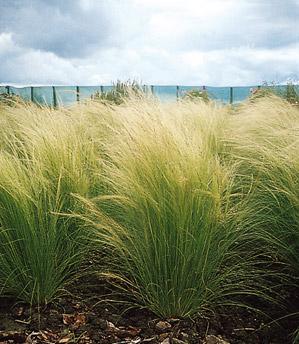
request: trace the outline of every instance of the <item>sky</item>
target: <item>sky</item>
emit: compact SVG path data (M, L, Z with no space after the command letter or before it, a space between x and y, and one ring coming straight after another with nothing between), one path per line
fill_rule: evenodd
M45 0L0 0L0 84L21 85L108 85L117 80L136 80L145 84L164 85L194 85L227 86L256 85L266 82L283 83L289 80L299 81L299 0Z

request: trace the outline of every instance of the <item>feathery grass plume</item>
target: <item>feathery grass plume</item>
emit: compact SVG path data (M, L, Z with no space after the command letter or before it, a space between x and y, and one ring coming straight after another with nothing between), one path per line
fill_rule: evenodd
M99 174L101 146L101 141L107 133L108 124L104 128L104 123L109 121L102 118L105 113L108 109L104 111L104 106L100 104L91 104L96 106L83 106L66 109L53 110L46 107L40 107L33 105L20 107L11 111L7 111L3 117L5 123L9 121L12 125L2 132L3 149L13 155L18 157L35 168L42 169L45 176L53 179L53 185L57 185L57 181L63 171L63 181L72 184L72 192L77 192L80 194L84 194L94 186L92 184L98 182L94 179L94 172ZM100 119L96 120L95 112ZM90 110L94 107L94 113Z
M4 136L4 148L1 153L0 188L0 223L1 227L0 242L1 247L0 282L4 292L29 302L36 303L44 303L49 301L60 293L65 284L71 281L79 270L89 243L89 233L82 229L80 221L76 219L63 217L58 213L68 213L74 211L79 211L79 206L72 193L90 197L94 193L99 194L100 162L97 149L88 132L84 127L85 123L75 117L71 117L67 110L55 111L46 108L42 109L33 106L14 112L16 123L12 132L7 132ZM23 120L18 116L23 112Z
M137 103L119 108L119 114L123 124L115 133L112 144L107 149L110 158L105 167L106 181L110 190L109 205L106 198L98 198L96 202L85 200L90 213L85 215L97 229L99 241L114 253L105 275L125 283L138 302L162 317L183 316L190 316L197 312L203 312L220 304L234 304L236 295L247 294L263 294L256 285L259 272L254 263L256 256L254 250L248 252L244 251L244 241L251 240L247 232L237 220L240 216L235 213L237 209L232 205L234 177L234 167L224 166L218 153L222 146L219 138L227 118L226 110L202 103L182 103L174 105L162 105L158 103Z
M234 126L232 130L232 153L239 162L238 172L241 188L239 192L247 197L247 206L252 209L252 214L255 225L254 231L264 233L268 242L267 246L275 256L291 265L293 269L299 273L299 177L299 160L298 156L299 144L299 110L277 97L273 96L261 99L253 104L246 103L242 106L238 115L234 117Z

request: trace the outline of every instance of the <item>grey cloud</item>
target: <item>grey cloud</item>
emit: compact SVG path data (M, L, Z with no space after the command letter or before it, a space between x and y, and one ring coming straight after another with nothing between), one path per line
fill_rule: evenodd
M187 25L189 28L179 40L174 36L167 42L168 48L181 50L192 49L197 49L206 51L218 49L235 48L242 46L249 46L259 48L278 48L296 43L299 39L298 21L299 15L299 0L239 0L231 11L224 16L217 17L212 25L209 21L207 24L199 18L187 18L181 17L181 22L178 21L178 25L182 26Z
M81 57L86 55L101 47L106 46L113 43L113 26L109 21L107 7L104 2L97 2L94 8L85 11L80 8L78 1L65 0L61 1L55 0L50 1L42 0L13 0L8 2L4 0L0 0L0 32L12 32L14 41L21 46L39 50L52 52L59 56L66 57Z
M234 7L217 17L212 14L200 23L200 18L204 17L204 0L202 0L202 9L196 6L198 0L193 1L195 16L190 8L183 12L170 5L167 9L152 4L153 0L99 0L87 1L91 6L82 7L79 0L0 0L0 82L27 84L108 84L117 79L137 78L145 83L180 84L237 85L286 80L290 76L299 77L297 19L299 15L299 0L232 0L226 3L234 3ZM150 20L157 15L163 17L160 22ZM148 1L149 7L143 6L143 1ZM174 26L169 30L168 23Z
M265 0L263 1L253 0L251 4L252 8L252 13L255 17L255 22L259 24L260 30L255 33L260 39L258 46L269 47L269 48L292 44L298 42L299 38L298 24L299 12L299 0Z

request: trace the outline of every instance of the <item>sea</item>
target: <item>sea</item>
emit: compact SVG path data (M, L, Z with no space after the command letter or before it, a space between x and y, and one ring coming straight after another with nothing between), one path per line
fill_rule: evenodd
M52 86L39 86L27 87L5 86L0 86L0 93L9 93L17 95L21 97L25 100L32 100L37 103L44 105L52 105L54 104L66 106L71 105L78 101L90 98L97 92L112 90L113 86L79 86L79 95L77 92L77 86L55 86L54 90ZM210 98L222 103L239 103L248 98L252 91L259 86L245 86L231 87L223 87L201 86L182 86L170 85L168 86L158 85L152 86L144 86L144 91L151 92L161 100L167 102L176 100L181 97L187 92L191 90L201 90L205 89ZM285 89L286 85L274 86L277 87L281 90ZM54 101L54 93L56 98Z

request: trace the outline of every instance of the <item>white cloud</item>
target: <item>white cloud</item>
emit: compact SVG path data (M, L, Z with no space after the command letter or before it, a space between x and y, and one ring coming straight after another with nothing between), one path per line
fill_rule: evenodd
M5 11L0 12L0 24L2 13L6 14L5 25L0 26L0 74L3 82L11 82L25 84L78 84L82 85L101 84L109 84L117 79L137 79L149 84L247 85L260 83L265 80L280 82L291 76L299 79L299 67L298 58L299 52L297 25L298 0L281 1L277 0L250 1L240 0L203 0L146 0L108 1L104 4L96 0L54 1L46 5L46 12L37 19L37 9L41 10L44 0L24 0L19 7L6 5ZM33 27L40 24L43 19L40 32L31 33ZM52 11L58 15L55 20L46 18ZM30 25L22 21L20 15L26 13L26 21L33 21Z
M16 47L12 39L12 34L10 33L0 33L0 56L3 54L8 54L16 49Z

